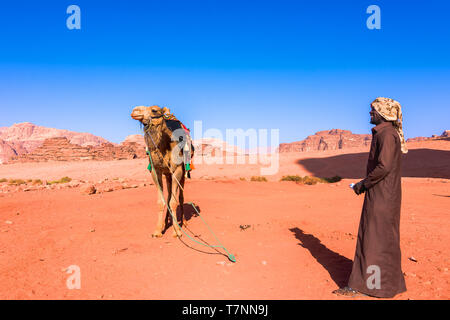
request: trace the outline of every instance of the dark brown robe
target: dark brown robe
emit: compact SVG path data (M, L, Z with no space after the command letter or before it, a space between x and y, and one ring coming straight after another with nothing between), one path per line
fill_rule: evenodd
M401 268L400 233L399 234L401 201L401 146L399 136L391 122L383 122L372 129L372 140L367 167L367 177L362 181L366 190L359 228L355 256L348 286L361 292L375 297L386 298L392 297L399 293L406 291L405 281ZM378 272L380 281L375 280Z

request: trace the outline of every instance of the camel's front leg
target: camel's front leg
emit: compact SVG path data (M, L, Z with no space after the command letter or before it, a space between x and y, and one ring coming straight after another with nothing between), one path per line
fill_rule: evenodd
M180 226L184 226L187 227L187 223L184 219L184 188L185 178L184 173L181 177L180 184L182 188L182 189L179 190L179 201L178 201L180 208Z
M181 167L178 168L172 177L172 190L169 204L171 211L173 214L173 224L174 230L173 237L182 237L182 232L180 227L182 224L182 218L178 221L177 214L177 208L178 204L177 197L182 201L182 197L180 198L179 196L182 191L180 187L179 182L183 182L183 172ZM183 203L180 203L180 206L183 206Z
M158 198L157 202L158 208L158 219L156 228L152 235L152 237L162 237L162 233L165 228L164 210L165 208L164 199L163 188L162 175L160 172L156 172L155 167L152 171L152 177L155 184L157 188L158 194Z

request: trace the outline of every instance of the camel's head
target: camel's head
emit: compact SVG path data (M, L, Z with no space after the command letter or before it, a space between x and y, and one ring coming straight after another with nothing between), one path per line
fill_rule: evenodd
M163 108L159 108L161 107L155 105L153 106L148 106L150 107L142 106L138 106L134 108L131 114L132 118L139 121L145 125L152 124L152 125L156 125L162 123L163 118L161 117L166 113L170 113L169 109L165 107Z

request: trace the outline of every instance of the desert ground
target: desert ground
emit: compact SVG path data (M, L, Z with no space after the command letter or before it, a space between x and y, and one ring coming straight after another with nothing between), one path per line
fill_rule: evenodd
M67 176L73 180L70 186L61 184L44 187L9 186L6 181L0 185L0 299L349 299L335 296L331 292L345 283L351 269L363 197L355 195L348 185L364 177L368 149L280 154L280 168L278 174L267 177L267 182L250 181L250 176L260 176L258 165L197 164L185 187L185 213L188 224L185 231L197 239L212 244L218 244L202 220L202 216L223 244L236 258L236 263L230 262L223 250L200 246L187 237L173 238L171 229L158 239L150 237L157 221L156 189L146 168L148 160L27 163L0 166L0 179L33 179L52 180ZM402 266L408 290L394 299L450 299L449 247L450 237L450 141L429 141L409 144L410 151L404 160L401 229ZM343 178L340 182L309 185L280 181L283 175L330 177L337 175ZM68 290L66 269L72 265L80 266L81 273L81 289ZM83 186L94 184L99 193L88 195L83 193ZM201 217L197 216L188 202L192 202L199 208Z

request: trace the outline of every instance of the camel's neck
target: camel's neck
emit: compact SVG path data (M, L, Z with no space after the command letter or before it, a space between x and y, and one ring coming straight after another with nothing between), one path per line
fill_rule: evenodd
M168 139L164 139L164 135L167 128L165 122L162 122L161 124L150 126L145 128L145 139L147 146L150 151L153 151L157 149L163 153L168 146L166 146L166 141L164 141Z

